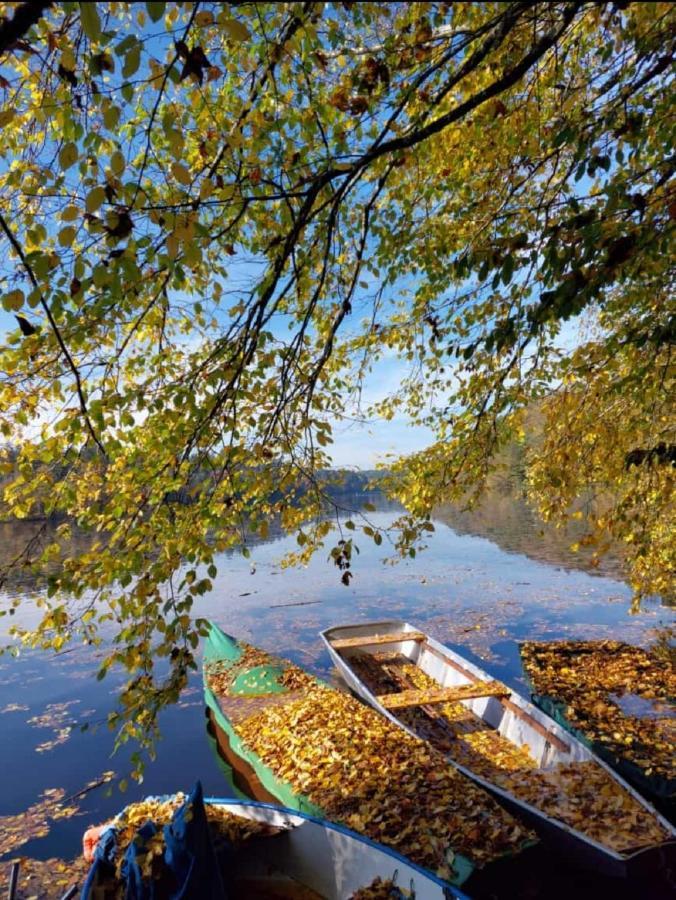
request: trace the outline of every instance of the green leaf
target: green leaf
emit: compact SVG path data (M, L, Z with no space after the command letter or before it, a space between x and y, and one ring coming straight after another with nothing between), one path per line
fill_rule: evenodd
M63 145L59 153L59 163L62 169L65 170L71 167L77 160L79 155L77 145L71 141Z
M147 2L146 5L147 11L150 18L153 22L158 22L163 15L165 10L166 4L165 2Z
M105 127L111 130L116 127L120 118L120 109L113 105L106 107L103 113L103 120Z
M138 40L135 35L129 35L116 45L114 51L116 55L120 56L126 53L127 51L138 43Z
M190 171L182 164L178 162L174 162L171 167L171 170L174 177L179 183L185 186L189 186L192 181L192 177Z
M246 25L236 19L226 16L220 15L218 21L227 34L229 38L236 42L244 42L250 38L250 32Z
M512 278L515 266L515 260L512 255L508 255L505 260L502 267L502 280L505 285L508 285Z
M136 43L126 54L122 72L123 78L128 78L135 74L139 67L140 63L140 44Z
M21 309L24 303L24 295L22 291L18 289L16 289L4 295L2 299L2 306L7 311L17 311Z
M83 30L89 39L93 41L97 40L100 36L101 32L101 26L95 2L79 2L81 22Z
M96 186L88 194L85 202L86 210L91 214L95 213L100 207L106 199L105 189L101 186Z
M33 308L37 307L40 302L41 298L41 292L39 288L34 288L28 296L27 301L29 307Z
M110 167L113 174L119 177L125 171L125 159L123 153L118 150L113 153L110 158Z
M60 230L58 237L59 244L64 247L68 247L71 246L75 239L76 233L76 228L72 226L68 226Z

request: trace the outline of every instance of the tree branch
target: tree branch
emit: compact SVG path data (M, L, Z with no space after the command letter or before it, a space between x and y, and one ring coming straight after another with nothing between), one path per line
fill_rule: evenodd
M41 290L31 266L26 257L19 243L9 227L4 217L0 213L0 227L4 232L18 256L32 283L39 293L39 300L63 354L74 377L80 408L90 435L104 457L108 457L105 450L93 427L88 411L81 378L79 370L65 343L64 339Z
M53 3L49 2L28 2L20 4L12 20L4 19L0 22L0 54L10 50L16 42L26 34L32 26L38 22L45 12Z

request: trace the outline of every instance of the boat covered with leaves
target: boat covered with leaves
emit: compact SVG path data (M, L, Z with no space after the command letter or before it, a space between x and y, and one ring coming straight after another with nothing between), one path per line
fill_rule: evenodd
M457 768L497 796L506 805L577 862L610 875L624 877L631 874L651 873L657 864L676 865L676 832L666 819L590 751L587 746L526 700L472 663L406 622L391 621L333 627L321 633L331 658L351 689L410 735L425 739Z
M154 900L179 896L185 900L279 898L296 900L402 900L413 895L420 900L445 900L445 886L394 852L340 826L270 804L238 799L202 798L199 786L187 797L181 794L147 799L127 806L113 821L98 829L93 865L82 892L83 900L112 896L132 896L140 900ZM466 896L456 889L455 896L463 900Z
M523 642L520 647L523 664L531 685L533 702L585 744L667 814L673 823L676 818L676 674L670 659L638 647L612 640L583 641Z
M345 692L336 690L295 665L230 637L212 624L204 651L204 687L207 706L216 734L227 741L231 751L245 761L258 783L282 805L348 828L392 850L437 878L444 886L463 884L476 868L516 856L535 842L537 837L421 739L405 733Z

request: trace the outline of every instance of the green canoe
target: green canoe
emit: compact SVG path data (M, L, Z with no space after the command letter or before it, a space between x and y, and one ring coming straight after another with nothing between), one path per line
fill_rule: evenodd
M454 782L459 799L457 808L445 806L436 809L430 827L430 813L425 811L425 790L435 791L421 779L413 796L409 785L407 798L400 784L387 784L387 797L402 794L406 815L401 818L402 829L412 833L413 861L425 865L414 858L420 833L438 849L448 867L425 867L454 886L464 883L477 865L514 856L532 843L532 835L481 791L469 804L467 794L479 789L446 764L442 756L431 758L423 743L402 734L387 722L357 700L304 673L290 662L272 657L236 640L212 624L204 649L203 668L205 699L216 740L221 747L226 741L230 758L238 759L265 794L288 808L351 827L407 856L407 842L374 831L370 817L365 815L362 830L349 815L334 815L291 783L298 772L290 772L295 763L286 761L285 777L267 764L241 733L257 714L272 711L278 718L297 708L295 701L311 694L346 708L345 727L350 728L351 713L361 721L373 716L377 727L385 730L388 741L395 735L399 746L413 739L412 752L425 755L430 770L427 777L433 784L437 777L441 784ZM502 829L504 833L520 834L510 845L482 850L481 835L477 842L475 861L450 847L449 830L454 817L462 829L461 816L485 826L484 835ZM319 791L330 805L337 800L349 807L350 797L344 784L337 784L334 794ZM347 751L336 763L349 769L355 764ZM317 746L325 741L332 742L329 732L315 736ZM338 760L341 750L333 746L327 753ZM306 680L300 688L292 679L300 677Z

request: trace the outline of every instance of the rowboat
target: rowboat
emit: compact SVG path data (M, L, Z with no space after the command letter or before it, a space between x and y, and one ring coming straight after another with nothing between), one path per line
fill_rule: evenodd
M293 664L236 640L212 624L205 646L203 668L205 699L215 743L229 753L228 765L241 776L239 789L274 801L294 811L348 828L396 853L453 896L457 885L463 884L478 867L489 871L492 863L508 864L536 841L536 836L423 742L404 733L344 691L336 690ZM243 765L233 765L232 756L239 758Z
M676 821L676 757L674 753L676 734L676 683L672 669L664 660L645 649L614 640L566 641L524 642L519 646L523 666L531 688L531 701L586 745L667 816L672 822Z
M412 891L419 900L442 900L450 896L445 885L396 853L342 827L302 813L267 803L240 799L206 798L204 802L208 818L213 814L221 821L227 816L243 821L245 830L252 832L229 853L225 866L219 858L221 876L228 897L234 899L291 898L297 900L342 900L361 897L360 891L374 884L382 885L382 892L373 896L412 896ZM107 883L99 870L89 878L83 889L82 900L95 900ZM182 897L211 897L213 884L195 887L194 883L186 886ZM163 804L171 805L174 798L169 796L144 801L156 809ZM161 898L162 894L155 883L152 896ZM387 888L393 884L401 893L387 893ZM467 896L456 889L453 896L462 900ZM98 840L104 842L106 838L104 830ZM112 822L109 827L114 830L116 823ZM261 834L255 831L261 825Z
M410 624L399 620L332 627L320 633L334 664L352 691L409 734L422 737L444 753L449 761L535 829L541 837L578 864L610 876L635 878L660 868L676 866L676 830L655 809L584 744L516 692L492 679L488 673Z

